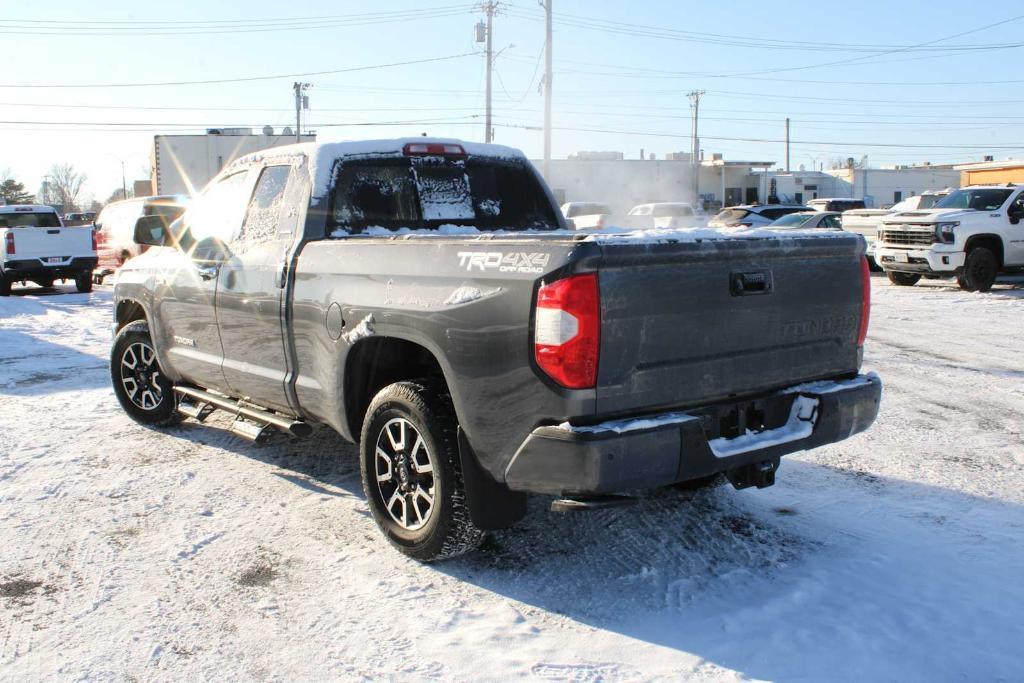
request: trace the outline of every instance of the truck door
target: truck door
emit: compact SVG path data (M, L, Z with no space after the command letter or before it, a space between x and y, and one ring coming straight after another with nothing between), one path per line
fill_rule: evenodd
M176 372L189 381L204 387L227 391L227 385L222 371L223 351L215 310L215 295L222 268L228 254L226 246L238 231L244 210L249 171L245 170L216 180L198 197L183 219L182 248L174 251L176 261L159 274L160 283L156 297L159 307L156 321L161 347L167 350L165 357Z
M1006 266L1024 266L1024 190L1021 190L1008 206L1007 214L1008 226L1007 238L1004 242L1004 262ZM1017 221L1015 224L1009 215L1015 216Z
M232 394L249 399L260 405L285 411L291 410L286 389L288 370L283 322L284 301L288 261L296 235L300 203L292 197L302 191L300 174L292 173L290 165L271 165L262 168L247 206L240 232L229 244L230 255L221 268L216 303L219 329L225 352L223 370Z

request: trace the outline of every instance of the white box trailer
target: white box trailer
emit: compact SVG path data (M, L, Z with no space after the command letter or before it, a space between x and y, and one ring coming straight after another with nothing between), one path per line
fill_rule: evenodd
M210 129L206 135L155 135L151 159L153 195L195 195L224 167L240 156L270 148L296 143L295 134L253 134L251 129L226 128L222 129ZM302 134L301 142L316 142L316 134Z

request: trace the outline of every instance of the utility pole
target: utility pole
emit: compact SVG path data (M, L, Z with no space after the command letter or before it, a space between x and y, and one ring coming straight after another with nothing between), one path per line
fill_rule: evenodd
M698 129L699 109L700 99L706 92L702 90L693 90L686 95L690 99L692 108L692 138L691 157L693 192L694 195L693 200L695 204L699 201L700 194L699 175L699 144Z
M790 120L788 116L785 120L785 162L786 172L789 173L791 169L790 168Z
M489 0L480 6L480 10L484 12L486 16L485 34L486 81L485 142L490 143L493 137L492 118L492 72L494 56L493 51L493 20L500 7L500 3L495 0ZM482 29L478 24L477 33L479 43L479 35Z
M125 162L122 160L120 160L122 171L122 199L127 199L126 183L125 174Z
M294 82L293 87L295 95L296 129L295 128L296 142L301 142L301 109L308 109L308 97L304 93L311 85L310 83Z
M543 174L546 181L550 179L549 172L551 153L552 105L552 84L553 70L552 45L553 29L552 0L544 0L543 4L546 14L545 72L544 81L544 141Z

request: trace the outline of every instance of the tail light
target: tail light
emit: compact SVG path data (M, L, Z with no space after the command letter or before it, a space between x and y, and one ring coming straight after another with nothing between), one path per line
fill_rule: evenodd
M861 266L862 302L860 323L857 341L857 346L862 347L865 342L869 324L870 313L871 283L870 272L868 262L866 257L862 257Z
M541 286L537 295L535 327L535 358L538 366L559 385L572 389L592 388L596 385L600 338L600 307L597 273L573 276Z
M403 148L403 154L406 156L437 156L460 157L466 156L465 150L461 145L448 143L406 143Z
M5 238L5 250L7 255L14 255L16 252L14 237L13 231L7 231Z

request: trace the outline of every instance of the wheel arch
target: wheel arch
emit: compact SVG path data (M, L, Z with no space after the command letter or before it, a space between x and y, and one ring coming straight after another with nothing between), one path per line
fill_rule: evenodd
M124 327L132 322L141 321L149 323L147 311L142 303L133 299L122 299L117 302L115 309L115 313L116 331L120 331Z
M993 234L982 234L972 236L967 240L964 251L968 255L972 249L978 247L984 247L989 249L995 254L998 264L999 269L1003 269L1004 259L1004 248L1002 239L999 235Z
M435 382L451 395L451 387L444 368L437 355L423 344L404 338L392 336L373 336L359 341L349 350L345 363L343 381L343 393L346 424L355 440L359 440L366 412L374 396L383 388L395 382L422 379ZM473 449L463 428L458 426L458 446L469 512L474 523L479 529L492 530L508 527L526 515L526 495L520 492L513 492L486 471ZM453 395L452 400L457 419L461 422L457 402Z

